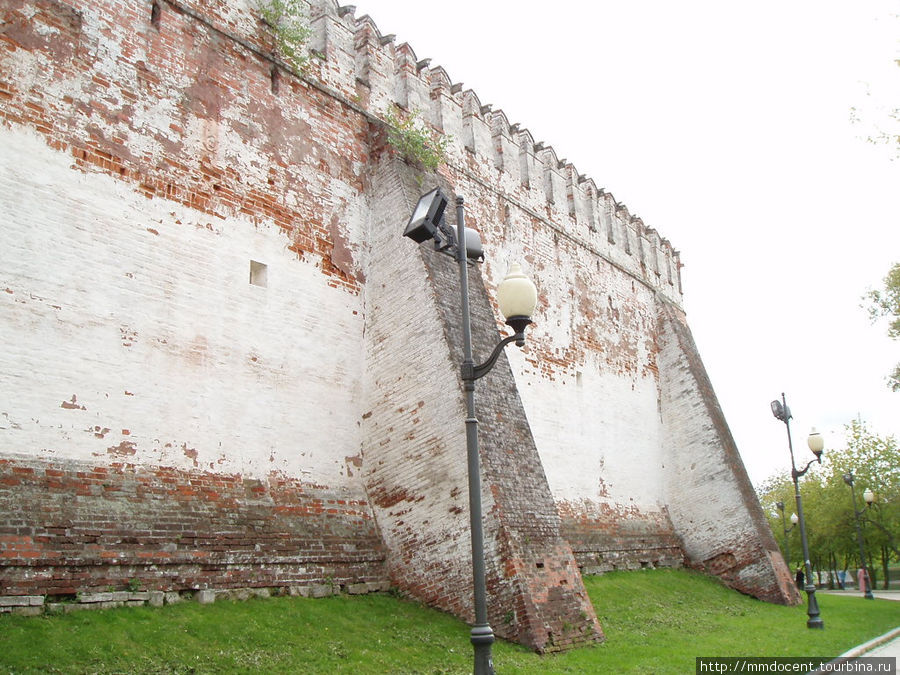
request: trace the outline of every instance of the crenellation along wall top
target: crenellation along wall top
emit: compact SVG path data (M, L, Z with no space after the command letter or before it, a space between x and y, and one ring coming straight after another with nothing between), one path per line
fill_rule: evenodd
M530 131L518 122L511 122L503 110L482 102L478 93L454 82L443 66L432 66L430 58L420 58L409 43L395 44L395 34L383 34L371 15L355 16L355 5L341 5L335 0L308 0L310 16L321 20L312 22L313 30L325 33L313 36L313 43L329 46L324 52L326 62L336 48L354 56L318 66L323 74L328 73L328 84L341 94L359 91L360 84L368 89L365 96L356 95L353 99L373 116L382 120L392 104L410 112L418 111L437 132L449 137L448 160L457 170L469 166L467 157L474 158L482 179L510 185L509 178L520 185L530 207L535 208L534 198L540 194L557 224L587 238L608 257L652 285L659 284L659 290L678 305L683 301L680 285L680 254L671 244L646 225L606 189L599 187L594 179L578 172L573 163L559 157L552 145L534 139ZM657 240L651 247L665 258L661 265L678 273L665 275L646 274L644 260L638 260L642 237L648 241ZM489 170L509 175L501 182L500 175L490 176Z

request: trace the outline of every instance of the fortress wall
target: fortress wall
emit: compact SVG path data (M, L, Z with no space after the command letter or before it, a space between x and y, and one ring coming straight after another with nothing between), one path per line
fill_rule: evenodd
M457 191L466 195L471 225L482 233L488 261L484 268L489 296L504 274L505 263L520 256L530 265L545 299L531 340L534 358L512 356L519 389L566 532L586 570L682 563L681 538L690 523L683 520L674 525L669 514L670 485L665 480L666 443L664 382L659 380L657 297L678 308L681 303L680 258L669 242L555 152L478 98L478 94L453 83L443 68L429 69L427 59L418 60L407 44L395 48L389 36L374 40L378 28L367 18L362 22L371 46L395 57L394 77L382 69L377 79L370 79L372 110L385 103L419 111L426 81L435 93L425 117L443 130L462 130L451 138L448 161ZM784 601L794 601L790 589L773 588L773 562L759 548L767 586L744 586ZM709 423L706 410L693 410L687 422L705 429ZM605 401L612 404L613 429L606 429L600 408ZM588 270L579 281L559 275L557 270ZM735 480L747 482L742 465L728 464ZM757 534L744 541L766 539L766 528L754 522ZM559 384L575 376L574 396ZM698 551L691 548L687 559L696 565ZM746 499L737 511L753 508ZM712 389L702 392L714 402ZM690 359L687 351L677 358Z
M3 407L9 449L25 454L103 463L126 461L263 477L274 471L327 485L345 482L348 459L326 456L319 449L325 438L348 450L358 446L357 403L362 354L356 340L362 328L359 297L331 287L317 266L299 261L276 226L238 216L217 218L166 199L150 199L104 174L72 172L68 156L48 148L35 134L7 130L3 135L7 150L2 177L6 203L16 215L4 229L4 325L20 338L3 353L4 373L20 386ZM266 264L265 286L250 283L252 261ZM350 407L347 390L335 385L335 377L349 384Z
M82 588L137 573L167 588L240 585L261 569L258 585L374 581L386 572L404 589L466 617L465 515L453 420L458 416L458 336L453 334L455 290L430 255L404 253L400 232L417 197L414 177L385 173L384 115L416 113L450 137L448 162L434 179L466 198L469 225L482 232L487 259L472 294L480 304L479 355L488 352L501 325L491 299L511 260L522 259L543 294L526 350L510 350L478 413L485 418L484 467L492 623L516 615L497 631L544 650L600 636L590 611L577 636L565 632L587 602L571 554L586 571L661 564L698 563L740 545L725 529L680 546L692 520L665 467L709 425L709 408L685 405L664 370L689 365L694 378L704 377L683 342L665 341L661 305L682 322L679 252L603 188L523 128L363 17L331 0L312 1L309 72L297 77L273 53L274 40L247 2L159 0L153 3L16 0L4 5L0 41L0 104L3 199L20 218L6 231L0 296L23 338L1 364L24 392L0 412L0 499L9 514L0 524L4 587L39 578L36 588ZM734 508L740 532L761 534L740 560L748 591L784 601L780 572L746 495ZM437 339L437 353L414 349L437 376L395 380L394 351ZM135 569L146 547L203 564L161 572L165 556ZM266 265L266 287L250 283L251 261ZM719 434L700 445L715 456L725 443ZM90 573L77 569L81 550L90 550ZM510 434L524 454L507 462ZM452 594L437 588L440 574L458 586ZM712 496L710 484L700 484L689 499ZM406 279L406 295L387 289L395 279ZM425 300L406 313L403 303L423 293ZM738 463L729 463L736 482L747 481ZM715 402L711 389L699 388L700 401ZM140 520L115 518L134 507ZM42 564L50 576L31 575Z
M610 569L683 564L680 544L667 514L662 470L663 452L659 399L656 293L647 284L603 260L587 246L557 228L555 223L535 216L514 201L464 177L458 181L467 190L468 224L481 230L487 256L483 268L489 287L496 287L506 273L509 261L523 260L540 291L539 308L525 348L508 353L546 477L560 513L563 531L584 571L597 572Z
M268 71L246 49L180 12L164 11L159 30L150 24L150 3L85 3L78 7L44 0L7 3L3 9L0 186L6 219L0 245L4 339L0 360L5 395L0 413L0 551L4 592L68 592L118 583L131 574L163 589L243 585L287 586L333 580L344 583L382 579L383 553L359 471L363 312L360 271L355 252L367 220L363 181L368 123L301 81L290 80L274 95ZM225 2L217 18L236 29L251 24Z
M751 485L682 313L663 302L660 309L661 408L665 431L664 445L667 450L664 467L666 498L671 518L681 537L686 557L692 566L720 577L730 586L765 600L786 604L799 604L800 594L782 557Z
M363 98L377 115L395 106L419 113L450 137L449 162L457 191L466 197L471 226L481 231L488 257L485 267L489 290L497 286L511 260L522 257L531 267L542 293L541 320L532 332L530 364L520 356L514 369L550 484L581 564L599 571L613 567L681 563L679 544L667 515L663 497L658 423L648 426L647 420L659 420L655 334L656 314L654 292L680 303L679 258L673 247L572 165L489 105L483 104L476 93L452 82L447 72L418 57L409 44L396 45L390 34L383 37L370 17L361 17L357 25L358 63L365 64ZM347 23L354 17L349 10L334 10L331 2L322 2L319 10ZM558 274L559 269L579 270L572 290L573 278ZM606 419L596 411L604 406L618 411ZM576 377L582 388L559 386ZM607 308L597 310L605 290Z

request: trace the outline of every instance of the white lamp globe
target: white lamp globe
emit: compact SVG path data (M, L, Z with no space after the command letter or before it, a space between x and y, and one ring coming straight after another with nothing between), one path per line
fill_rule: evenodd
M820 433L813 427L808 438L808 446L811 451L818 456L823 452L824 446L824 440Z
M520 264L512 263L507 275L499 285L497 291L497 298L500 310L506 320L515 317L531 318L537 303L537 290L532 281L523 273Z

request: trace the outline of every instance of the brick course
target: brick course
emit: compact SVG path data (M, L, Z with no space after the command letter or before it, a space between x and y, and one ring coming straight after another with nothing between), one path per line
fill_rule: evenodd
M202 472L119 464L95 466L72 462L52 463L5 459L0 461L0 507L4 515L0 528L0 582L5 594L66 596L98 590L125 588L135 578L148 590L171 591L241 587L280 588L305 585L330 577L336 585L381 581L380 569L385 556L367 503L323 487L277 476L262 480Z

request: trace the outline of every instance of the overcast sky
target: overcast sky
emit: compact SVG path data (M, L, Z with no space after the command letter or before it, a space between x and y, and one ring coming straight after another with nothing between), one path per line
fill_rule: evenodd
M867 289L878 286L900 253L900 151L863 140L875 128L889 129L888 108L900 106L900 17L900 0L761 0L751 3L722 0L603 0L538 3L460 0L440 7L404 0L358 0L356 16L371 15L381 32L411 45L418 58L445 67L452 80L474 90L483 104L492 104L625 204L681 252L686 312L707 369L754 485L790 466L784 425L772 417L768 403L784 391L793 412L794 445L805 458L809 428L816 425L826 437L826 448L842 445L842 426L859 415L876 433L900 435L900 396L885 387L885 376L900 359L900 342L888 340L885 325L871 325L859 302ZM853 107L863 122L850 122Z

